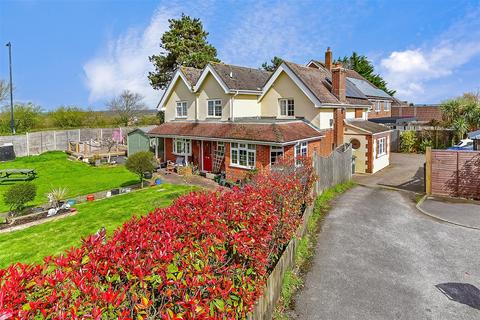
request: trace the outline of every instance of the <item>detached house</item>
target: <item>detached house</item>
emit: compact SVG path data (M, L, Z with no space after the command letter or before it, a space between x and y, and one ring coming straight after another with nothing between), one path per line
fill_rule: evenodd
M159 102L158 108L165 111L165 123L151 130L149 136L164 140L164 160L179 163L191 163L197 166L201 172L224 172L228 180L242 179L250 169L268 167L280 157L287 157L293 159L300 156L311 156L315 153L326 156L335 148L345 142L350 142L345 133L352 120L367 122L368 110L372 105L368 98L357 87L347 80L347 71L340 66L315 68L284 61L273 73L261 70L219 63L210 63L203 70L182 67L177 70Z

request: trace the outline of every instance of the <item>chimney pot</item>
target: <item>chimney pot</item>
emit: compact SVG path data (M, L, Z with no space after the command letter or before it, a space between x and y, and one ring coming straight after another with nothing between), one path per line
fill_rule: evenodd
M330 49L330 47L328 47L326 52L325 53L325 66L330 72L332 68L332 61L333 63L332 57L332 53Z

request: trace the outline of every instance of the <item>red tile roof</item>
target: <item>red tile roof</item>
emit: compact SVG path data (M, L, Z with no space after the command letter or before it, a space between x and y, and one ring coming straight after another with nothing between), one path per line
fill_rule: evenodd
M179 136L218 139L257 141L275 143L286 143L300 140L316 138L320 139L324 136L323 132L315 129L303 121L291 121L293 122L273 123L224 123L192 122L170 122L160 125L149 131L149 135L164 136Z

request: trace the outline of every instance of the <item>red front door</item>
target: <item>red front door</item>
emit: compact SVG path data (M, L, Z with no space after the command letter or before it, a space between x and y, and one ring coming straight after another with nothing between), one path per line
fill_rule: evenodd
M204 141L203 144L203 170L209 172L213 171L212 170L212 142L208 141Z

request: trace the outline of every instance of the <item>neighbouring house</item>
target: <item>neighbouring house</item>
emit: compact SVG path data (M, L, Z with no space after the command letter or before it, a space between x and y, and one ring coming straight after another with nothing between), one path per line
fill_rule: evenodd
M477 131L473 131L469 133L468 134L468 138L472 140L473 140L473 150L476 151L480 151L480 130L475 130Z
M353 86L361 92L365 96L366 96L372 105L368 112L368 119L381 118L388 118L392 116L392 107L400 104L399 101L388 94L384 91L378 88L357 72L354 70L346 69L346 74L347 86ZM324 68L331 70L333 65L332 54L329 47L325 54L325 63L317 60L312 60L306 65L315 68Z
M350 141L345 135L345 128L349 119L367 122L367 112L372 105L368 98L357 87L347 80L347 70L338 65L331 68L314 68L285 61L273 72L219 63L209 63L203 70L181 67L176 70L157 107L165 112L165 123L149 131L148 136L164 140L164 148L165 160L178 164L188 163L197 166L201 172L223 172L228 180L236 181L245 177L249 170L267 167L283 156L292 159L302 156L311 156L315 154L327 156L338 146Z

